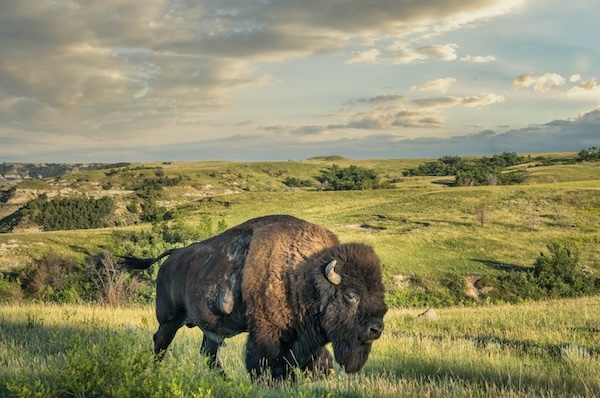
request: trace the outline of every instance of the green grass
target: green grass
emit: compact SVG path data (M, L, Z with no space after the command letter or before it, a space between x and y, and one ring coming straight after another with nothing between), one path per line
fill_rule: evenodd
M156 164L147 166L147 171L160 164L168 175L184 174L192 179L187 182L195 184L215 170L218 184L226 185L223 175L242 176L254 175L258 185L276 187L275 192L246 192L208 197L182 195L183 187L167 188L167 196L188 224L197 224L202 216L208 214L216 221L223 219L230 227L251 218L268 214L291 214L323 225L337 232L343 241L357 241L372 244L382 259L386 276L410 274L436 278L447 272L483 275L496 272L495 264L530 266L551 241L556 239L580 246L582 265L600 273L600 253L597 249L600 239L600 182L599 163L530 168L530 177L524 185L454 188L438 183L439 177L405 178L395 189L335 192L285 190L276 183L286 175L307 176L323 165L329 164L327 160L313 159L301 162L257 163L229 163L219 162ZM33 258L52 251L81 257L87 253L95 253L108 244L110 229L45 233L22 233L0 234L0 270L19 269ZM412 161L359 161L338 159L337 162L357 163L361 166L400 170ZM486 219L482 228L475 217L475 208L481 204L486 205ZM555 182L545 182L547 173L552 173Z
M600 393L600 297L506 306L438 309L438 321L429 321L415 317L421 310L391 310L385 317L386 328L381 339L376 342L366 367L356 375L346 375L337 367L334 375L326 380L309 381L302 378L298 382L275 386L251 383L243 365L244 334L229 340L220 357L228 379L223 379L207 368L198 352L201 336L200 330L183 328L179 331L163 363L154 366L151 359L151 337L156 327L152 307L109 308L90 306L52 306L39 304L0 306L0 396L124 396L144 393L148 396L226 396L273 397L284 396L307 397L318 396L341 397L403 397L426 396L453 397L595 397Z

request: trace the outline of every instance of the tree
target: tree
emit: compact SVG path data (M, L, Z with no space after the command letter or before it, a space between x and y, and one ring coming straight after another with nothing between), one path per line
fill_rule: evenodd
M487 206L483 203L481 203L475 207L475 216L478 222L480 223L481 227L484 227L484 222L486 221L488 214Z
M112 306L118 306L122 304L127 297L127 274L118 266L116 261L108 251L103 251L97 256L89 259L87 266L89 277L100 297L100 301Z
M325 190L360 190L381 188L378 175L372 170L352 165L347 168L341 168L334 164L331 168L321 171L322 175L317 180L322 183Z

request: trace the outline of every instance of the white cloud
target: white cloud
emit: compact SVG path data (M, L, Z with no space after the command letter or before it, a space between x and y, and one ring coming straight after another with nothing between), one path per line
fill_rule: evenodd
M492 55L482 56L475 56L467 55L469 56L461 57L460 60L462 61L476 63L490 63L496 61L496 57Z
M505 101L505 97L504 96L491 93L486 93L488 94L483 94L479 96L474 96L464 97L461 102L465 107L474 108L478 108L487 106L498 103L501 103Z
M0 78L2 82L1 101L24 101L30 104L36 103L36 117L30 112L12 110L10 122L0 121L27 130L52 128L56 131L80 127L82 135L98 128L108 134L119 134L148 126L164 126L180 123L194 124L205 118L207 114L231 104L231 89L265 85L271 78L256 73L257 64L348 48L351 44L391 40L418 34L433 35L513 11L523 0L465 0L459 3L440 0L407 3L394 0L384 0L376 7L362 0L348 0L342 6L335 0L280 1L234 0L225 3L217 1L121 0L106 2L20 0L0 3ZM456 45L448 44L407 49L396 54L396 62L411 62L430 58L456 60ZM374 62L384 55L377 48L354 52L349 62Z
M357 51L352 53L350 59L346 63L370 63L375 62L380 54L380 51L377 49L370 49L362 51Z
M582 78L580 74L575 74L570 77L569 82L574 83L575 83L581 80L581 78Z
M407 64L415 62L421 62L431 58L439 59L445 61L453 61L457 59L456 51L459 47L456 43L451 43L443 45L432 45L415 48L404 47L403 43L395 43L394 45L387 47L380 58L385 61L402 64Z
M438 91L441 93L447 92L451 85L452 85L456 82L456 78L448 77L446 78L436 79L427 82L421 85L413 86L409 89L412 91Z
M576 86L571 88L567 93L568 97L586 100L600 100L600 81L593 79L591 80L582 82Z
M513 88L516 89L533 87L535 92L546 92L557 88L562 86L566 83L566 79L560 75L555 73L547 73L538 77L528 74L518 75L515 79L513 83Z

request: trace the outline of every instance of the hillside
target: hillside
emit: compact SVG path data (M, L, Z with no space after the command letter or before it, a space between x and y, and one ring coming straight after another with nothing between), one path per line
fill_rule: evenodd
M109 228L69 231L39 232L39 226L16 222L14 232L0 234L0 271L17 271L49 252L82 260L114 244L114 231L148 231L157 230L129 210L133 200L139 202L144 182L158 179L165 182L155 203L165 208L171 220L162 224L196 228L208 217L224 225L233 226L250 218L267 214L288 213L323 225L335 231L343 241L358 241L373 245L383 261L385 282L389 290L396 291L410 285L426 294L447 289L455 275L462 277L475 298L482 294L477 283L483 276L494 275L512 269L529 269L552 240L577 246L581 253L581 265L596 275L600 274L600 253L597 249L600 238L600 162L542 166L533 163L520 166L527 173L524 182L518 185L498 186L452 187L448 177L403 177L402 172L425 161L420 159L394 160L356 160L326 157L294 162L233 163L229 162L185 162L142 164L72 173L41 180L22 182L0 196L2 217L6 223L30 200L44 194L49 198L84 196L90 198L111 197L117 206ZM313 188L293 188L282 183L287 178L312 179L334 163L343 167L354 165L374 169L386 180L393 183L394 189L355 191L320 191ZM483 216L476 213L483 208Z
M359 161L333 156L332 157L314 158L300 162L267 162L245 163L219 162L170 162L123 165L119 167L89 167L85 170L74 167L63 167L68 173L48 178L22 180L16 184L5 185L4 190L0 191L0 232L23 232L41 228L26 221L21 223L20 214L15 214L29 202L43 195L51 199L84 196L97 199L107 196L113 198L117 204L117 212L113 220L116 227L135 223L135 217L131 217L126 210L128 204L136 198L135 191L140 190L154 182L160 182L161 193L156 199L157 205L168 210L197 199L247 192L286 192L299 190L285 184L286 179L292 178L317 184L315 178L322 170L335 164L344 167L355 165L373 169L387 180L398 180L403 170L418 164L419 160L366 160Z

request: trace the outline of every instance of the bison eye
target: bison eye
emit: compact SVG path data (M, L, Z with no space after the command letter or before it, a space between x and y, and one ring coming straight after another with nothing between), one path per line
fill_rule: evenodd
M360 297L355 293L351 291L347 291L344 295L344 298L349 304L356 305L359 303L360 299Z

